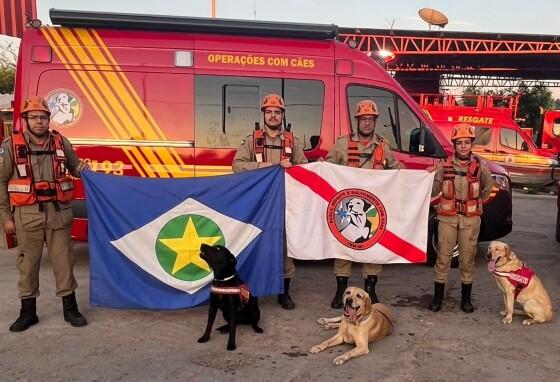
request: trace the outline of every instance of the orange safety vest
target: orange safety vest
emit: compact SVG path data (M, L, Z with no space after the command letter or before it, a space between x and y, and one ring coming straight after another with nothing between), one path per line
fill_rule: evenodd
M31 205L36 203L53 202L68 202L72 200L74 185L72 180L67 173L67 160L65 156L62 136L56 131L51 132L51 143L52 150L46 151L32 151L23 134L17 131L12 133L12 145L14 157L14 165L18 175L18 179L11 179L8 183L8 190L12 206ZM33 176L31 162L31 155L49 155L49 153L52 157L54 181L35 181Z
M266 139L264 135L264 131L259 128L255 128L253 135L253 150L256 162L260 163L263 162L267 162L266 153L266 148L272 149L276 149L281 150L281 160L288 159L291 161L294 148L294 139L292 131L282 131L281 137L282 146L272 145L266 144Z
M372 169L385 169L385 151L383 142L383 138L379 137L379 144L375 146L374 151L370 154L364 153L360 153L358 146L358 142L351 139L351 137L348 137L348 166L353 167L360 167L360 159L365 158L366 160L364 163L371 159L373 163Z
M469 217L482 215L482 201L480 195L480 158L473 156L466 173L457 173L450 158L445 161L443 165L443 172L442 195L439 203L437 207L437 214L445 216L463 215ZM468 187L467 200L456 200L455 191L454 181L456 176L467 176Z

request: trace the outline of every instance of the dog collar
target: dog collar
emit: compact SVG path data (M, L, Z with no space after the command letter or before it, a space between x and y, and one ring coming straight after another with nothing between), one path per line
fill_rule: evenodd
M224 295L239 295L242 303L244 305L248 302L250 297L250 293L249 289L246 284L242 284L234 287L220 287L213 285L211 287L211 293L219 294Z

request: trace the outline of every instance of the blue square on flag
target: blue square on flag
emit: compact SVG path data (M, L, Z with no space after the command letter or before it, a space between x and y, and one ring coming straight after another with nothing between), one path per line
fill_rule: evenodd
M195 306L207 302L213 274L207 263L198 256L201 243L226 246L237 258L239 274L256 297L279 293L282 288L284 232L284 177L282 167L272 168L216 177L179 179L152 179L106 175L88 171L83 173L89 224L88 229L90 264L90 296L92 305L120 308L175 309Z

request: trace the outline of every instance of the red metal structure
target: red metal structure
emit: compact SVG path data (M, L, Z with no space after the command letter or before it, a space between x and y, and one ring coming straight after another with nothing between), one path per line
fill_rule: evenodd
M369 29L360 29L342 28L340 37L341 41L355 45L362 50L372 52L384 51L393 53L396 58L387 64L387 69L395 73L395 78L408 90L413 92L438 93L440 75L445 74L480 76L491 76L506 79L510 78L537 80L543 79L548 80L560 79L560 41L557 36L547 35L535 35L487 33Z

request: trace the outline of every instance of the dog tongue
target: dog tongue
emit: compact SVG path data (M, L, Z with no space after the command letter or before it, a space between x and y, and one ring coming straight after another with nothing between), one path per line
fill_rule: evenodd
M487 267L489 272L494 272L495 268L495 262L494 260L490 260L488 263Z
M356 319L356 309L350 306L346 306L348 307L345 307L345 316L349 318L351 321L355 321Z

